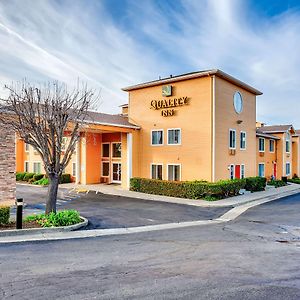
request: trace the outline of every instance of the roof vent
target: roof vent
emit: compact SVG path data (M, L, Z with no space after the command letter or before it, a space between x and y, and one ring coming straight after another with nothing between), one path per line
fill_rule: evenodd
M174 76L171 74L170 77L171 78Z

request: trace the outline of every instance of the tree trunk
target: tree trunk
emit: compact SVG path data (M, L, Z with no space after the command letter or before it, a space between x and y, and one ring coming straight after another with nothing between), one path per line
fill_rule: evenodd
M58 189L59 181L59 176L57 175L49 175L48 197L46 204L46 209L45 213L48 214L52 212L55 212L56 214L56 206Z

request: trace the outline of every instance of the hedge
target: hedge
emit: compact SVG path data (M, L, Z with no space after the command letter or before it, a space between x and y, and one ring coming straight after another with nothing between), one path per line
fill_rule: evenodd
M60 183L71 183L71 175L69 174L62 174L60 177Z
M44 174L31 173L25 172L17 172L16 175L16 180L19 181L26 181L29 183L39 185L48 185L49 181ZM60 178L60 183L70 183L71 181L71 175L69 174L62 174Z
M281 180L276 180L272 179L274 180L270 180L267 184L271 186L274 186L276 188L288 185L283 181Z
M23 181L28 181L33 178L33 175L34 177L35 173L26 173L23 178Z
M288 179L288 183L289 182L297 184L300 184L300 178L294 178L292 179Z
M26 174L26 172L17 172L16 175L16 180L19 181L23 181L23 179Z
M0 206L0 225L5 225L9 224L10 212L10 207L8 206Z
M238 195L240 190L246 188L251 192L264 190L266 183L266 178L258 177L252 177L244 179L222 180L215 183L212 183L204 181L188 181L182 182L159 180L140 178L132 178L130 181L130 190L144 193L168 196L175 197L195 199L206 198L213 198L220 199L232 196Z

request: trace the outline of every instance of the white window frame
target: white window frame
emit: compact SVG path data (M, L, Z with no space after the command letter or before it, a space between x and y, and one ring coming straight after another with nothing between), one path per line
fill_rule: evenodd
M29 161L24 161L24 172L28 172L26 173L30 172L30 165ZM26 163L28 167L28 170L26 170Z
M229 149L234 150L236 149L237 140L236 131L235 129L229 129L229 139L228 137L229 141ZM231 147L231 143L230 134L231 131L234 132L235 140L234 147Z
M111 147L111 151L110 155L112 156L109 156L113 159L121 159L122 157L122 142L121 141L119 142L111 142L111 146L109 147ZM121 144L121 156L119 157L114 157L113 154L113 145L116 144Z
M265 151L265 138L259 137L258 149L260 153L264 153ZM260 150L260 140L263 140L264 150Z
M76 171L77 169L76 162L72 162L72 176L75 177L76 177Z
M161 180L163 180L163 164L161 163L150 163L150 177L151 179L155 179L159 180L158 178L153 178L152 169L153 166L161 166L162 168L162 178ZM157 173L157 170L156 171Z
M164 144L164 130L162 129L153 129L152 131L151 129L150 142L151 146L163 146ZM162 133L162 144L153 144L152 141L153 143L152 136L153 132L158 132L156 131L161 131Z
M169 163L171 164L167 164L167 180L170 181L175 181L173 180L169 180L169 166L179 166L180 170L179 175L179 181L181 181L182 175L181 177L182 173L182 169L181 164L173 163Z
M240 150L246 150L247 146L247 133L245 131L241 131L240 134ZM243 148L241 147L242 139L242 134L246 135L245 136L245 147Z
M234 178L235 180L235 165L234 164L230 164L229 167L229 179L233 180ZM232 177L231 174L231 170L232 172Z
M112 143L108 142L104 142L102 143L101 144L101 158L108 159L111 157L111 148L110 144ZM110 156L106 157L103 157L103 146L104 144L108 144L109 146L109 150L108 153L109 151L108 155Z
M42 173L42 165L40 161L33 161L33 173L40 174ZM36 172L35 171L34 164L40 164L40 173Z
M291 149L291 137L290 133L286 133L285 142L285 151L286 153L290 153ZM288 146L289 148L287 152L287 142L289 146Z
M182 132L181 128L168 128L167 131L167 145L174 146L181 145L182 139ZM169 143L169 131L171 131L172 130L179 130L180 134L179 139L179 143L175 144L177 143Z
M258 166L258 176L260 177L265 177L265 163L259 163ZM261 176L259 174L260 167L259 169L259 166L262 165L264 166L263 171L263 175Z
M64 137L62 138L61 151L66 151L67 141L68 143L68 138L66 137Z
M26 143L25 144L25 152L28 153L29 153L30 149L30 145Z
M108 178L110 178L111 172L111 165L109 161L102 161L101 164L101 177ZM104 175L103 172L103 164L105 163L109 164L109 170L108 175Z
M290 176L291 174L291 163L290 162L286 162L285 167L285 172L286 176ZM287 166L289 166L289 174L287 171Z
M240 178L242 179L246 178L246 174L245 176L246 172L245 164L241 164L240 167ZM243 168L243 172L242 171ZM242 175L243 174L243 177Z
M274 139L270 139L269 142L269 152L271 153L275 153L275 140ZM271 151L271 141L273 144L273 151Z

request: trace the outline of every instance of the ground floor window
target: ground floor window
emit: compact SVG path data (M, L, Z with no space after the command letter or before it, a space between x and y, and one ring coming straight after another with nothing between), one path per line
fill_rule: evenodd
M162 164L151 164L151 178L153 179L157 179L162 180Z
M261 162L258 166L258 176L263 177L265 176L265 165L262 163Z
M243 163L241 166L241 177L240 175L241 179L243 179L245 178L245 166Z
M29 163L30 162L26 161L24 163L24 172L29 172Z
M235 178L234 175L235 175L234 172L234 165L232 165L234 164L230 165L230 179L234 179Z
M286 175L289 176L291 172L290 167L290 163L288 163L290 162L286 163Z
M34 162L33 165L33 172L39 174L41 173L41 163L39 162Z
M102 177L109 177L110 172L109 171L110 163L108 162L104 162L103 160L102 165Z
M172 164L173 165L168 165L168 180L173 181L180 181L180 177L181 167L180 165Z
M72 164L72 176L75 177L76 177L76 164L74 161Z

